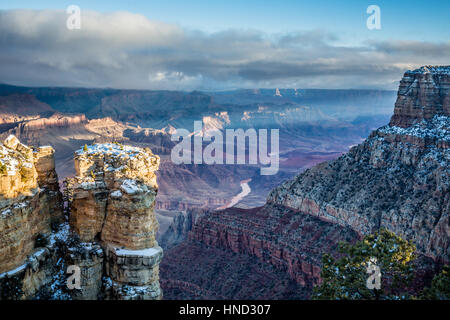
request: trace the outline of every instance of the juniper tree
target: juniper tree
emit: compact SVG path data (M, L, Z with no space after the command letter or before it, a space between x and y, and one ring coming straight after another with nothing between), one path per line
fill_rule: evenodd
M387 299L406 299L410 298L405 289L413 277L413 262L415 258L415 245L385 229L381 229L380 231L367 236L362 240L353 245L346 243L340 243L338 247L339 254L337 258L325 253L322 260L321 284L313 289L313 299L366 299L370 300ZM375 288L368 285L372 274L367 272L370 265L376 265L381 275L380 288Z
M420 297L421 299L434 300L450 300L450 265L444 265L440 273L435 276L432 281L431 287L424 290Z

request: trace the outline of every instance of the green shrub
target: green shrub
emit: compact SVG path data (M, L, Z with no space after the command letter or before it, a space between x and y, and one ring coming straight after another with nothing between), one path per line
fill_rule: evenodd
M21 181L24 182L27 180L27 174L26 169L22 166L19 168L19 172L21 177Z
M420 298L427 300L450 300L450 265L444 265L441 272L439 274L435 275L432 281L431 287L424 290Z
M363 240L354 244L344 243L339 243L339 250L340 254L338 258L334 257L329 254L323 254L321 277L322 283L314 288L313 299L339 300L348 299L364 300L405 299L410 298L407 289L413 275L413 262L415 258L415 246L410 242L385 229L380 229L378 232L365 236ZM372 289L367 286L368 275L367 266L370 260L375 260L382 273L381 287Z
M4 164L0 162L0 174L5 175L7 174L7 166Z

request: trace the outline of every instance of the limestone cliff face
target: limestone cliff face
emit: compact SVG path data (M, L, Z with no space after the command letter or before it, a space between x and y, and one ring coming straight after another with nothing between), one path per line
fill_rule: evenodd
M52 223L59 223L62 219L61 193L59 192L57 176L55 170L53 154L54 150L50 147L40 147L34 150L24 145L15 136L9 136L0 147L0 283L5 276L12 276L18 273L22 276L24 293L25 297L34 294L42 283L48 280L45 269L39 275L39 263L33 265L32 261L45 261L49 255L49 249L37 242L38 237L44 239L50 235Z
M75 153L75 167L77 175L72 187L73 200L71 204L70 224L73 231L78 234L82 242L100 244L104 252L104 259L99 263L104 263L106 272L103 279L107 298L122 299L160 299L162 295L159 286L159 263L162 257L162 250L155 241L158 225L154 212L154 205L158 187L155 173L159 165L159 157L153 154L151 150L113 144L97 144L80 150ZM86 255L86 269L91 270L89 266L96 262L91 249ZM92 290L79 298L92 298ZM102 274L97 272L97 281L101 280Z
M398 97L395 105L394 114L390 122L390 126L396 126L405 128L410 126L423 120L430 120L437 114L450 116L450 70L449 66L440 67L428 66L424 66L419 69L406 72L401 80L398 92Z
M310 169L273 190L268 197L268 203L291 207L341 225L351 227L362 235L384 227L405 238L413 240L420 252L436 260L446 262L450 261L449 245L450 241L449 217L450 211L450 138L449 79L450 67L424 67L417 70L407 72L401 81L394 113L389 125L380 128L372 133L366 141L350 150L350 152L333 161L321 164Z

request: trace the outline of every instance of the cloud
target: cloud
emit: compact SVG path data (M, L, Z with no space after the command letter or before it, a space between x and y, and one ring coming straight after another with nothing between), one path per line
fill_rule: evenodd
M441 56L450 57L450 41L443 43L425 43L418 41L385 41L373 44L378 51L393 55L400 55L405 56L409 58L414 57L422 58L426 57L435 58Z
M9 10L0 12L0 78L2 82L24 85L43 86L68 86L187 90L217 90L235 88L273 87L324 88L395 88L404 70L427 64L443 64L450 51L450 42L442 43L395 41L369 42L359 46L340 46L336 35L323 30L300 31L273 35L253 30L226 30L214 33L186 30L179 26L150 20L144 16L127 12L102 13L81 10L81 30L70 30L66 28L67 13L63 11L45 10Z

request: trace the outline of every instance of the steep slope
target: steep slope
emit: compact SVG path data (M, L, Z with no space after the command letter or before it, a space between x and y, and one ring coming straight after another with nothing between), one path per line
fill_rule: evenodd
M280 206L266 206L260 208L248 209L231 208L221 211L211 211L200 216L189 235L189 239L166 251L166 256L160 264L162 284L166 299L187 298L196 298L195 287L204 299L236 299L240 298L251 299L283 299L308 298L313 284L320 282L320 273L321 257L323 252L337 253L337 245L339 241L355 241L359 236L350 228L345 228L299 211ZM225 282L215 280L225 278L227 274L231 275L230 267L234 278ZM236 264L223 264L223 261L235 261ZM196 261L193 265L186 261ZM272 281L279 278L278 283Z
M291 207L345 226L349 226L361 234L366 234L384 227L405 238L413 240L420 252L437 260L448 262L450 257L449 245L450 183L450 67L423 67L417 70L406 72L401 82L393 116L389 125L380 128L372 133L366 141L350 150L347 154L333 161L321 164L303 173L272 191L267 202Z
M391 124L380 128L371 133L368 139L337 159L316 165L271 191L264 207L248 210L233 208L203 214L194 225L188 240L166 251L166 260L161 263L162 284L168 287L166 298L193 297L192 288L197 288L210 293L211 298L223 297L230 298L238 297L239 290L227 290L222 286L204 281L196 276L188 278L184 275L199 272L195 267L181 262L196 259L197 263L205 266L202 272L204 278L212 277L221 278L227 273L227 269L208 267L203 256L212 248L222 250L217 255L218 260L232 259L233 255L248 255L250 260L256 257L263 265L261 270L270 265L276 268L274 272L283 271L300 286L297 290L307 296L312 285L320 281L321 256L325 253L335 254L337 242L343 240L352 242L364 235L384 227L414 242L426 261L433 259L436 263L449 262L450 164L449 144L450 140L449 83L449 67L425 67L420 69L406 72L401 84ZM234 266L234 273L243 274L251 270ZM270 282L258 284L262 291L267 292ZM250 285L244 279L237 288ZM246 297L257 298L257 294ZM170 265L177 265L176 271Z

